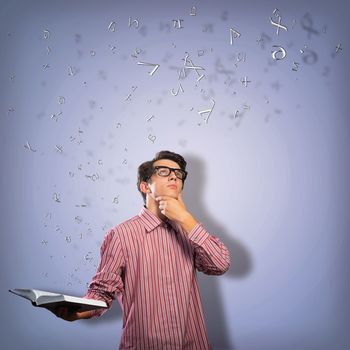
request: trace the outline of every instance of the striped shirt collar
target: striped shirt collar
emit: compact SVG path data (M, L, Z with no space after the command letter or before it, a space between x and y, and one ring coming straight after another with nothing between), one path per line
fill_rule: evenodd
M176 223L170 220L168 220L164 221L159 218L145 206L143 206L139 214L142 223L146 230L146 232L149 232L153 230L157 227L161 225L166 226L166 224L168 224L176 231L177 231L177 227Z

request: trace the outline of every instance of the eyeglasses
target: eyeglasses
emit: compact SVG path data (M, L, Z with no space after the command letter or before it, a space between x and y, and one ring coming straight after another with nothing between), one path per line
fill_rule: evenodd
M188 173L184 170L176 168L172 168L165 166L155 166L153 172L162 177L166 177L169 176L172 171L173 171L176 177L184 181L186 178Z

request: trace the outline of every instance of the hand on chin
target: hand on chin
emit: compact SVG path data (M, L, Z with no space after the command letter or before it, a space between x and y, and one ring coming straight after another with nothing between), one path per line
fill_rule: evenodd
M171 197L175 199L178 199L178 195L176 191L171 189L172 188L168 188L171 190L169 191L165 191L168 193L163 193L162 195Z

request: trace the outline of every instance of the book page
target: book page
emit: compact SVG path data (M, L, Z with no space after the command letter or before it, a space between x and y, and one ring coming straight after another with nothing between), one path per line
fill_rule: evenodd
M57 296L55 297L60 296L63 294L54 293L41 290L33 289L32 291L35 295L36 299L34 300L38 300L39 298L40 297L45 296L52 297Z
M86 309L88 310L98 308L107 308L107 305L104 301L72 296L44 291L35 289L14 289L9 291L15 294L25 298L32 301L34 306L41 306L49 308L61 306L66 306L70 308Z

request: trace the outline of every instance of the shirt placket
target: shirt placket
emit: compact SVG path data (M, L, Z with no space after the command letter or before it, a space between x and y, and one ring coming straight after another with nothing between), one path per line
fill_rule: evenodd
M167 269L168 273L166 275L165 281L166 285L166 289L169 296L169 306L170 312L169 327L174 335L173 340L176 344L172 343L171 349L181 349L181 344L179 344L179 340L180 341L176 335L177 335L179 331L178 326L178 317L179 317L177 301L176 290L176 281L174 281L175 276L173 276L173 268L172 264L177 263L171 259L171 251L174 247L171 247L171 236L170 238L171 233L169 224L165 223L163 227L165 236L166 237L165 242L166 251Z

